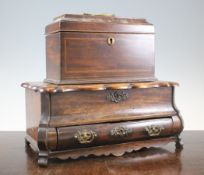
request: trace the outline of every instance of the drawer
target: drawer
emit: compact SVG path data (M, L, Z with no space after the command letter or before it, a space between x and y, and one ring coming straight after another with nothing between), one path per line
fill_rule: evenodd
M175 126L173 121L171 117L166 118L158 119L151 119L136 121L125 122L113 123L100 124L79 126L65 127L57 128L57 134L58 138L57 145L57 150L73 149L77 148L97 146L114 144L126 142L146 139L160 137L168 136L172 135L176 130L172 128Z
M142 119L151 117L164 117L169 116L176 115L176 111L172 105L172 95L173 97L172 87L158 87L156 88L141 88L123 89L91 90L75 91L51 94L51 118L49 123L50 127L56 127L77 125L98 123L115 122L133 120L138 119Z

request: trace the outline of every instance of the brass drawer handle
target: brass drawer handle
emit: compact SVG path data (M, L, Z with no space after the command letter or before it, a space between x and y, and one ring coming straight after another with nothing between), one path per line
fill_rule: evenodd
M93 142L94 138L97 137L97 133L91 130L89 130L83 129L85 130L77 131L77 132L74 136L74 138L78 140L79 143L83 144L87 144Z
M114 45L115 43L115 38L113 37L108 37L107 41L108 45Z
M118 103L127 99L128 97L128 93L126 91L122 90L109 90L107 93L107 100L111 101L112 102Z
M129 134L133 132L132 129L120 126L121 127L116 127L111 130L110 133L111 136L122 137L130 135Z
M161 126L152 125L150 126L145 127L145 129L147 132L149 136L159 136L161 132L164 128Z

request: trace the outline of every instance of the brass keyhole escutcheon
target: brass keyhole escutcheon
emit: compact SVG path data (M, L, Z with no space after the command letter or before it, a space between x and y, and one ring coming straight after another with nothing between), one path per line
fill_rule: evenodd
M128 92L124 90L110 90L106 92L108 93L107 94L106 99L112 102L118 103L123 101L127 99L128 99Z
M115 38L114 37L110 37L107 39L108 45L113 45L115 42Z

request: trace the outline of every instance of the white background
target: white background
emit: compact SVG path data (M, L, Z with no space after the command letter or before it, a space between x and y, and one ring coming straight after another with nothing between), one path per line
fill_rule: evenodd
M148 0L105 0L101 1L87 0L77 0L73 1L61 0L20 0L16 1L10 0L0 0L0 84L1 89L0 94L0 130L25 130L25 110L24 89L19 86L23 81L42 81L45 77L45 51L44 28L56 16L66 13L110 13L120 17L124 17L145 18L156 26L156 75L159 79L164 80L176 81L180 83L180 87L176 88L176 103L179 108L184 119L186 130L204 130L204 62L204 0L156 0L152 1Z

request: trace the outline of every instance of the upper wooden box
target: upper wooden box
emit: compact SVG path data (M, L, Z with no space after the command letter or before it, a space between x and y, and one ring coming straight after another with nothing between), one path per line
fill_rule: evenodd
M145 81L152 81L156 80L154 73L155 66L154 61L154 26L143 19L136 19L116 18L115 16L93 15L86 14L84 15L76 15L66 14L54 19L54 22L46 27L46 61L47 73L45 82L48 82L58 84L75 84L98 83L128 82Z

